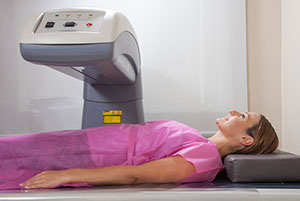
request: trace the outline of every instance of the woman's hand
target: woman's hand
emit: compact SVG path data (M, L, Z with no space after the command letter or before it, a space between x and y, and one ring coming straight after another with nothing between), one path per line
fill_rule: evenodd
M68 171L66 170L58 170L54 171L44 171L41 173L36 175L20 185L21 186L25 187L26 189L43 188L54 188L66 183L68 183Z

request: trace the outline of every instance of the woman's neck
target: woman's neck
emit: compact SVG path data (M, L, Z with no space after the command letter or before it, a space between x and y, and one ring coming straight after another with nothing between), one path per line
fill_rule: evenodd
M216 134L209 138L208 139L214 143L215 143L217 147L221 158L225 157L225 156L234 152L235 152L235 149L233 145L232 140L226 138L219 130Z

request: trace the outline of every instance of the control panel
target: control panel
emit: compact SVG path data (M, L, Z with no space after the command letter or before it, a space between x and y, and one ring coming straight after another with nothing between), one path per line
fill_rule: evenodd
M37 27L35 31L35 33L39 33L60 32L100 32L101 24L104 18L104 16L105 12L98 11L91 11L93 12L85 11L80 12L74 11L70 11L72 12L61 12L45 13L40 23Z

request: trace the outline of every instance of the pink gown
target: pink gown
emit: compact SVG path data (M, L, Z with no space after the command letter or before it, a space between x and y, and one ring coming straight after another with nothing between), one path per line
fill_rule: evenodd
M218 172L224 168L217 148L215 144L201 135L197 130L175 121L153 121L136 125L132 124L118 124L79 130L71 130L29 134L14 136L0 138L0 189L20 189L19 184L27 180L33 176L45 170L57 170L75 168L95 168L119 165L140 165L144 163L172 156L180 155L195 166L197 173L190 175L181 182L210 182L214 179ZM72 184L67 186L86 186L86 184Z

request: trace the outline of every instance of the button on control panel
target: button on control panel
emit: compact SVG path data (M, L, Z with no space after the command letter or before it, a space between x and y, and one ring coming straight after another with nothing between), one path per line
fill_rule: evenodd
M55 12L51 13L51 12L44 13L44 15L38 27L36 28L35 33L60 32L100 32L101 25L104 18L105 11L96 11L90 12L86 11L78 12L72 11L70 12Z
M63 25L66 27L75 27L76 23L74 22L67 22Z
M56 22L47 22L45 26L45 28L53 28L55 23Z

